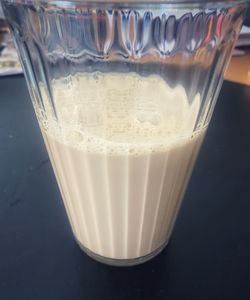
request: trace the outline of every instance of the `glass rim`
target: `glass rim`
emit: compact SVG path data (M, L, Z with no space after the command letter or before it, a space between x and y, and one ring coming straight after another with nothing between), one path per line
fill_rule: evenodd
M245 4L250 3L250 0L19 0L18 3L24 3L24 4L33 2L37 4L42 3L46 3L50 4L57 3L67 3L73 2L85 4L105 3L109 4L116 3L121 3L126 5L127 3L136 5L137 4L159 4L176 5L174 4L181 5L191 5L197 6L202 5L208 6L216 4L219 5L224 5L228 6L241 4ZM5 2L13 2L10 0L0 0L0 1Z
M123 9L148 7L156 9L164 9L168 8L176 10L188 10L199 9L201 10L228 9L239 6L250 7L250 0L0 0L1 3L15 2L21 5L32 5L34 4L39 6L41 5L48 6L61 7L65 9L74 9L75 6L79 7L89 7L94 8L99 5L106 8L110 7L125 8Z

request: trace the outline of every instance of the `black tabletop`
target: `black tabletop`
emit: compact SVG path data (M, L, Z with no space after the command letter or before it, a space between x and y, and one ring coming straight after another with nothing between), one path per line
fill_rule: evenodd
M140 266L125 268L110 267L94 261L85 255L74 241L50 164L35 117L23 76L0 78L0 251L0 300L7 300L53 300L71 300L106 299L110 300L139 299L232 300L250 299L250 87L225 82L210 126L199 157L170 243L164 251L154 259Z

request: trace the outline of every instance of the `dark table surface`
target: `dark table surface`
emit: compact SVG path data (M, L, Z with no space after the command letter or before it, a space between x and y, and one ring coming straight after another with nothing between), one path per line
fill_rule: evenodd
M109 267L96 262L85 255L74 241L55 180L29 98L23 76L0 78L0 251L0 300L7 300L46 300L130 299L192 299L207 300L223 299L232 300L250 299L250 87L225 82L210 126L194 171L170 244L161 254L151 261L137 267L123 268Z

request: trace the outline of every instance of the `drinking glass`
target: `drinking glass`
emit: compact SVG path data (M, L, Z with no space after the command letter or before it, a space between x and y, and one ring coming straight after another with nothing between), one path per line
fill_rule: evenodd
M77 242L86 253L95 259L108 264L124 266L142 263L158 254L168 242L198 153L213 111L231 53L240 31L248 4L246 0L219 1L183 0L103 0L95 1L73 0L2 0L2 6L16 44L35 111L54 171L73 233Z

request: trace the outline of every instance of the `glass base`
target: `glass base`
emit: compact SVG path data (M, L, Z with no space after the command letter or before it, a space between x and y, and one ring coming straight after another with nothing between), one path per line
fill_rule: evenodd
M123 259L116 259L102 256L95 253L90 250L84 246L76 239L77 242L80 247L88 256L97 261L107 265L125 267L138 265L150 260L160 253L165 247L168 243L168 240L161 246L152 252L144 256L138 257L139 258Z

